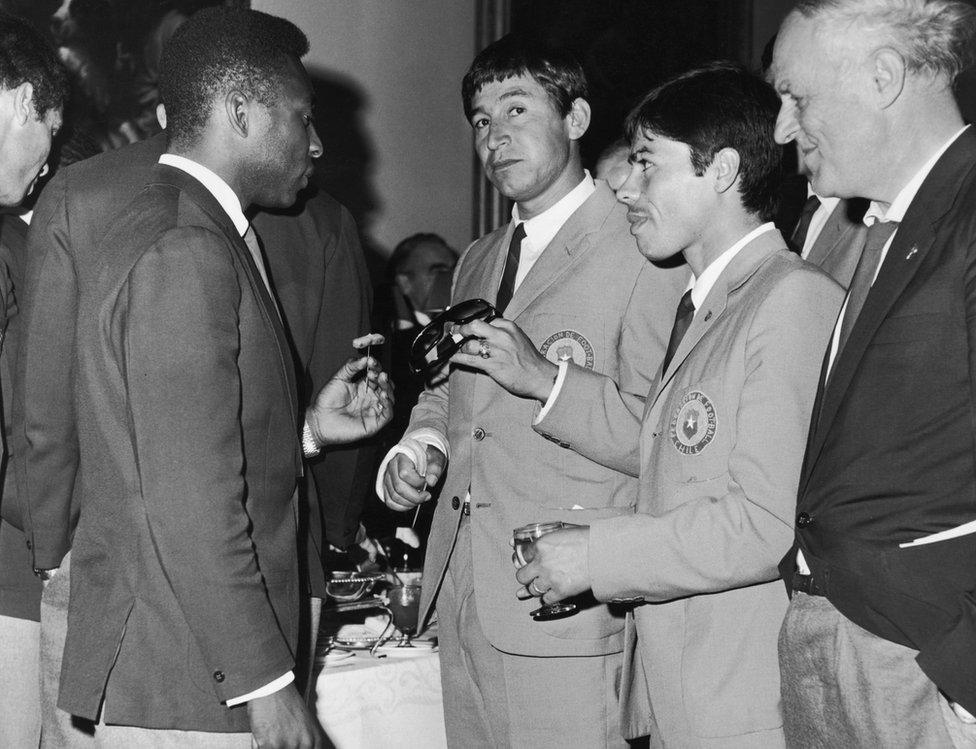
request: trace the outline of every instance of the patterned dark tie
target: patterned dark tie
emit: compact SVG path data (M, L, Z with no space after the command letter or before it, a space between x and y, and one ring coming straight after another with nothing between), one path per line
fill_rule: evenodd
M802 255L803 250L811 222L814 214L821 204L820 199L815 195L810 195L807 199L801 212L799 220L795 229L791 236L790 241L791 249L799 255Z
M682 297L678 305L675 318L661 372L666 372L671 361L680 343L688 329L694 317L695 308L691 295L691 291L689 288Z
M524 223L519 223L514 229L507 254L506 263L496 299L496 309L501 316L514 294L516 277L520 260L521 244L526 235Z
M883 248L899 225L894 221L886 222L876 221L868 230L863 251L851 282L846 309L841 324L841 329L835 356L842 352L852 329L862 309L878 269Z

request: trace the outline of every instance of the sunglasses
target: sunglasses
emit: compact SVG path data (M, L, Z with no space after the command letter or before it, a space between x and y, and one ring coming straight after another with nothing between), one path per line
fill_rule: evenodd
M409 365L414 374L426 373L439 368L453 356L471 336L465 337L454 331L456 326L479 320L487 322L498 317L498 313L490 303L479 298L464 301L449 307L435 317L419 333L411 346Z

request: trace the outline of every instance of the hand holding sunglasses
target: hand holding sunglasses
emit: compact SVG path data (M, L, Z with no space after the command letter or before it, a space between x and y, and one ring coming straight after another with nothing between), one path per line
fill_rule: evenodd
M499 317L487 322L476 319L461 325L453 332L461 338L457 352L449 359L452 363L485 373L511 394L545 403L551 394L558 372L558 366L540 353L536 345L514 322Z
M412 371L416 374L428 373L442 367L470 338L466 338L456 330L458 326L478 320L488 322L498 317L497 311L490 303L480 298L460 302L447 308L432 319L430 323L423 328L412 344L409 363Z

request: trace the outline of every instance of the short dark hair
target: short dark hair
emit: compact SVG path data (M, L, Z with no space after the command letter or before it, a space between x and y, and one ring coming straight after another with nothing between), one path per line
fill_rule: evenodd
M192 142L202 131L208 119L214 98L234 88L261 103L270 106L277 102L281 79L286 73L291 60L297 61L308 52L309 46L306 36L296 25L284 19L248 9L213 7L198 11L178 29L164 47L161 63L159 85L161 100L166 106L168 142Z
M407 262L416 248L423 244L436 244L442 246L456 257L457 253L441 236L435 233L416 233L404 239L396 245L387 263L387 267L390 277L395 276L403 264Z
M778 96L770 85L741 66L730 62L717 62L679 75L665 82L647 94L628 116L624 130L631 141L642 134L650 133L687 144L691 151L691 161L697 175L702 175L720 149L733 147L740 155L739 186L743 207L763 220L770 220L776 211L780 184L783 176L783 148L774 141L774 129L779 107Z
M544 88L561 116L565 117L571 111L572 103L578 98L586 98L588 94L586 78L581 64L570 52L549 45L535 38L522 34L510 33L487 47L474 59L462 82L462 96L465 116L471 119L473 98L485 84L523 75L529 75Z
M32 83L33 91L32 103L38 119L42 119L52 110L62 111L68 90L67 76L50 41L25 19L0 10L0 89L11 90L26 82Z

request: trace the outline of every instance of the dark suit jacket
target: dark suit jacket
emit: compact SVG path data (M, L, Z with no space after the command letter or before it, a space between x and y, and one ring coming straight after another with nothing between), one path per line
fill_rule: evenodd
M14 322L18 312L17 297L21 292L24 268L26 260L27 224L15 214L2 216L0 227L0 332L0 387L2 391L2 420L4 435L4 453L0 507L0 516L4 511L4 506L17 503L16 486L10 455L14 363L16 359L18 326ZM0 615L37 621L39 617L41 582L32 572L29 551L26 547L22 532L0 517Z
M143 187L166 142L161 136L92 158L61 170L41 194L32 224L24 308L16 323L30 343L19 357L15 409L15 458L21 502L2 507L4 515L17 528L29 527L35 567L57 567L68 549L77 518L76 496L77 440L71 401L74 328L79 290L89 282L98 244L114 217ZM278 214L257 213L253 221L265 247L267 267L299 358L299 382L304 403L350 353L349 338L368 330L371 299L364 262L353 222L347 211L325 193L318 193L293 210ZM330 450L313 464L306 481L313 486L309 507L312 553L322 546L318 504L326 506L326 537L337 546L351 542L365 490L358 487L369 481L372 452L351 447ZM323 595L321 561L314 553L309 565L313 594ZM315 492L313 478L322 489Z
M81 512L72 547L71 591L59 706L73 714L95 719L104 695L106 722L157 728L221 731L249 730L246 710L225 708L220 702L252 691L293 668L300 596L297 576L296 479L303 467L298 435L301 421L292 355L277 309L233 223L209 192L192 177L172 167L157 166L146 188L119 216L98 247L90 283L80 290L75 395L80 453Z
M828 597L848 618L877 635L919 650L918 663L938 687L973 713L976 706L976 535L900 549L899 544L976 520L976 452L973 445L976 420L976 210L976 131L966 131L937 162L909 207L843 351L837 357L826 388L821 380L799 486L795 539ZM794 569L796 547L784 558L781 570L788 583Z

